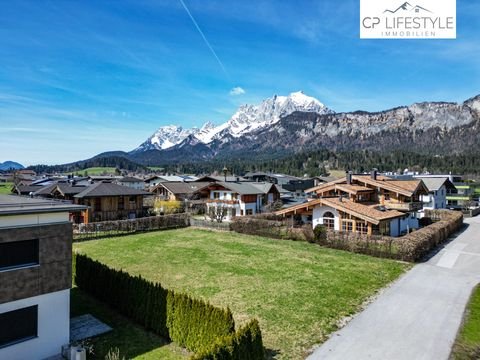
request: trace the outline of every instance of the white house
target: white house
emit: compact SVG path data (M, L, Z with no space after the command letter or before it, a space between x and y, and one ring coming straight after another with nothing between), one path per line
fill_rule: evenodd
M262 211L265 206L274 202L279 199L280 195L278 189L274 184L268 183L242 182L224 182L220 181L209 185L209 194L207 202L207 211L212 208L219 210L226 210L225 220L229 221L232 217L236 216L253 215Z
M428 194L420 196L423 203L423 209L443 209L447 207L447 192L451 190L455 190L455 186L453 184L448 178L426 177L417 176L414 178L422 180L428 189Z
M125 176L127 177L120 178L115 182L119 185L120 185L139 190L143 190L145 186L144 180L138 178Z
M60 354L62 346L69 343L70 303L70 293L72 274L72 226L69 220L69 213L84 210L84 206L74 205L51 200L26 198L12 195L0 195L0 359L16 360L31 359L43 359Z

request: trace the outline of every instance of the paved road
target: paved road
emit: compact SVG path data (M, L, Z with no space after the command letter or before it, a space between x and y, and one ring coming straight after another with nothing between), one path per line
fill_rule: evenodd
M335 334L311 355L306 359L313 360L350 360L376 359L387 360L418 360L422 359L435 360L448 359L452 345L461 322L464 310L473 287L480 282L480 217L464 220L468 227L458 236L427 262L417 265L383 293L361 313Z

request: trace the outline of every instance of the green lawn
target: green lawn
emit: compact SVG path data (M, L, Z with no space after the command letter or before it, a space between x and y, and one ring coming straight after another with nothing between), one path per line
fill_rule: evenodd
M116 168L114 167L90 167L92 168L87 168L82 170L78 170L73 173L79 173L77 174L84 175L87 171L88 175L90 175L94 176L103 175L115 175L115 172Z
M217 305L231 308L238 324L254 317L259 318L265 345L277 359L301 359L311 347L325 340L327 335L336 329L339 320L358 311L362 303L409 268L407 264L323 248L316 245L302 242L275 240L233 233L187 228L78 243L74 244L75 249L113 267L126 270L132 274L140 274L148 279L161 282L165 287L180 290L208 300Z
M480 359L480 284L473 292L465 313L464 321L457 337L452 356L455 359Z
M168 343L160 337L152 333L148 332L141 327L134 324L124 317L120 315L101 303L92 298L78 289L78 288L71 289L71 317L89 313L107 324L113 328L111 332L94 338L90 341L94 349L94 354L88 356L89 359L94 358L103 360L110 349L119 348L121 357L128 359L132 358L150 360L162 359L169 360L179 360L188 358L185 350L172 343Z
M10 194L11 192L12 186L13 188L13 183L8 182L6 183L0 183L0 194Z

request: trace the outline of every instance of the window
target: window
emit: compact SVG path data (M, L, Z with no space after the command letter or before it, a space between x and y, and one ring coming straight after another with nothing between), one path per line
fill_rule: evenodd
M220 195L220 193L218 192L214 192L213 195L214 199L219 199Z
M328 229L334 229L334 217L333 213L329 212L325 212L323 215L323 225Z
M348 220L342 220L342 231L345 232L352 232L353 230L353 222Z
M356 231L362 234L367 234L368 230L368 226L366 222L358 221L357 220L356 227Z
M30 266L39 264L39 242L38 239L29 240L0 243L0 270L5 270L20 267Z
M246 209L245 213L247 214L245 215L253 215L253 210L251 209Z
M0 313L0 348L8 346L37 337L38 319L38 305L3 313Z

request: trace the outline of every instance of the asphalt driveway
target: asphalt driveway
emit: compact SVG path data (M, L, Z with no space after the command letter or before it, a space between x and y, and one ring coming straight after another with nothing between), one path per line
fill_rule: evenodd
M421 359L441 360L448 358L463 316L464 310L474 286L480 282L480 217L464 219L468 227L452 241L428 261L417 265L386 290L370 305L343 328L332 335L330 339L317 349L307 359L311 360L328 359L351 360L376 359L380 360Z

